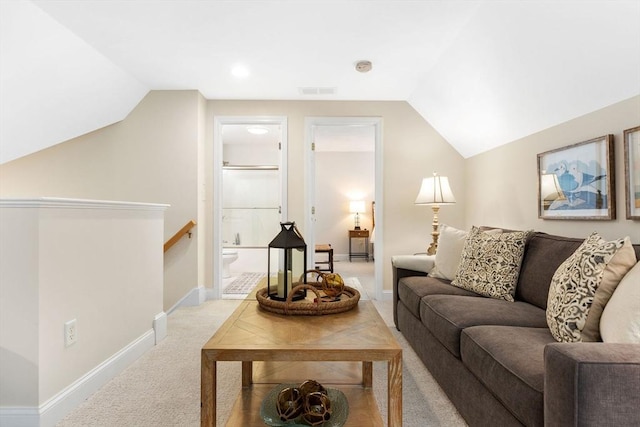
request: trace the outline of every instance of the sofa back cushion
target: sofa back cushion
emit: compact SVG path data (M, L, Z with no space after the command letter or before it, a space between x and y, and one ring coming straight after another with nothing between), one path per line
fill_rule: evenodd
M573 254L580 245L584 242L584 238L574 238L552 235L540 232L536 232L531 235L526 245L518 282L515 299L528 302L546 310L549 288L551 280L557 269L567 258ZM634 244L636 256L640 261L640 245Z
M543 309L547 307L548 292L551 280L557 269L582 243L584 239L573 238L551 235L536 231L528 240L521 266L518 284L516 288L516 300L526 301Z

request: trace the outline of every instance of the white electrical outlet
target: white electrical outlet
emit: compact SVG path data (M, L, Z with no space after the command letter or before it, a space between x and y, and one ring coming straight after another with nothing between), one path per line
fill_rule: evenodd
M76 343L78 338L77 333L77 329L76 318L66 322L65 325L65 346L68 347Z

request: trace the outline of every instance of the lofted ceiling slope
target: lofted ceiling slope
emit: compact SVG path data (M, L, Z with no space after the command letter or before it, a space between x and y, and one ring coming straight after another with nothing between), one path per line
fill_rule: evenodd
M149 90L198 89L207 99L358 100L406 100L466 158L640 94L640 0L469 1L443 0L411 1L307 0L297 1L147 0L0 0L0 159L2 163L122 120ZM369 73L356 72L355 63L363 58L374 62ZM300 88L328 88L332 94L303 95ZM231 72L236 66L245 66L245 78L234 77Z

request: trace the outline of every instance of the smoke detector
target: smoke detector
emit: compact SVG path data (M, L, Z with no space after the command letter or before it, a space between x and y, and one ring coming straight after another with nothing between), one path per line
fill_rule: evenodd
M368 72L372 69L372 65L371 61L363 60L362 61L358 61L355 66L355 69L359 72L364 73Z

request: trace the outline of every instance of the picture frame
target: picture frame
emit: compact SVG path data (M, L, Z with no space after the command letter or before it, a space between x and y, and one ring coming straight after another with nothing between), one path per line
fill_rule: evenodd
M624 153L625 175L626 214L626 218L632 220L640 220L640 126L629 129L624 130Z
M606 135L542 153L537 155L538 177L538 217L542 219L575 220L612 220L616 218L614 152L613 135Z

